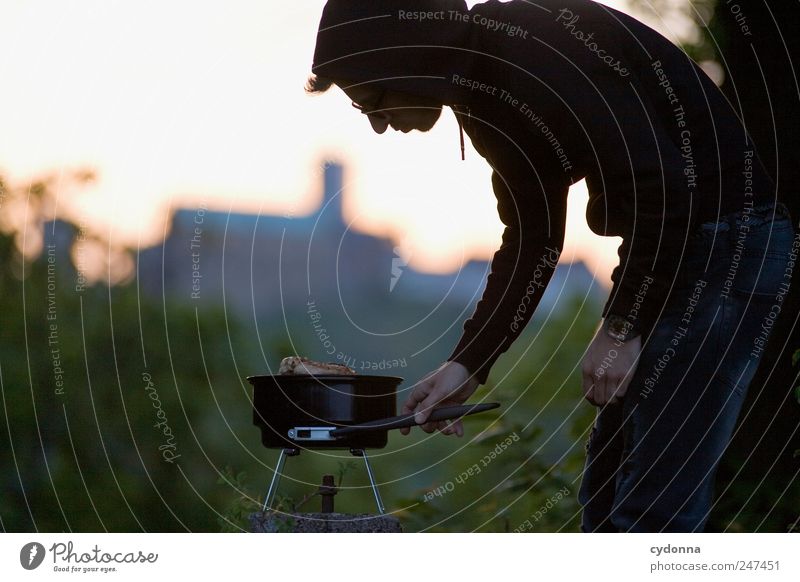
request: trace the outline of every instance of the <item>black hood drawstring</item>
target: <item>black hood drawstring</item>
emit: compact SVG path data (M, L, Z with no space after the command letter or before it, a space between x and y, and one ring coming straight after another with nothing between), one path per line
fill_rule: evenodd
M462 161L465 161L465 143L463 127L461 117L461 113L456 107L452 107L454 113L458 124L460 137L460 141L461 157Z
M460 135L460 141L461 157L462 161L465 161L465 143L462 124L460 118L457 117Z

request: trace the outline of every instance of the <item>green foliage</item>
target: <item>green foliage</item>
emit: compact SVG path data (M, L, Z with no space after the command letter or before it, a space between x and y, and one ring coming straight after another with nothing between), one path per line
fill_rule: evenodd
M0 518L6 531L213 531L221 515L232 503L231 491L213 486L226 464L259 467L244 443L260 449L251 421L249 385L241 378L239 369L251 370L261 355L248 352L236 322L226 318L221 309L196 309L186 303L141 295L135 283L113 286L97 283L80 288L71 256L76 241L53 239L38 257L23 258L17 229L28 228L28 234L42 231L43 212L51 210L48 180L41 180L31 189L37 200L29 205L28 224L5 221L0 228L0 299L3 315L0 336L0 455ZM3 211L27 199L27 188L8 189L3 183ZM279 354L266 344L267 356L275 359ZM234 360L231 345L239 343Z
M633 14L638 18L644 17L662 24L679 21L693 24L685 31L673 30L673 34L683 35L679 40L683 50L693 59L698 62L718 59L717 46L726 44L727 30L714 21L713 16L718 0L694 0L690 2L677 2L673 0L629 0L628 4L634 10Z
M231 501L225 513L217 520L222 533L232 533L248 531L248 515L260 509L257 499L248 488L247 481L247 476L245 472L235 473L231 466L226 466L217 481L217 485L223 485L230 489Z
M252 343L238 325L221 311L141 294L135 283L111 286L98 283L76 290L77 272L70 257L75 242L59 242L53 252L23 259L13 229L0 233L0 299L5 311L0 336L0 447L9 453L0 457L2 524L7 531L246 531L248 514L259 509L258 495L273 473L252 423L250 389L240 376L262 367L262 354L247 352ZM543 325L534 324L495 368L493 384L483 387L478 397L504 402L502 411L465 420L472 442L454 453L460 442L437 435L421 446L406 447L419 434L401 443L393 432L391 446L372 458L381 487L388 508L402 508L405 530L464 531L512 531L547 503L557 490L567 487L570 493L536 522L539 530L574 530L578 510L575 495L584 450L580 443L589 421L588 406L580 405L576 362L591 334L597 315L574 305L560 311L564 315ZM318 493L319 476L326 471L338 475L337 510L362 513L373 508L363 464L346 455L332 459L304 451L302 463L292 460L286 468L296 478L283 480L275 508L290 513L305 510ZM513 434L517 438L481 472L447 496L425 504L420 495L477 463ZM287 349L284 337L265 345L266 357L275 363ZM47 180L37 190L41 209L49 208ZM233 467L251 467L256 488L251 490L247 476ZM415 491L418 497L407 503L402 499Z
M469 444L453 438L437 444L436 453L427 445L423 448L443 459L436 463L430 481L408 496L394 499L391 505L404 508L400 513L405 531L536 531L541 532L578 531L580 510L577 497L585 455L584 444L594 416L594 409L584 401L580 389L579 360L594 331L600 313L596 306L586 307L577 300L550 317L546 323L536 319L492 371L494 382L480 389L474 400L500 401L502 409L464 419ZM481 471L468 474L476 466Z
M337 482L337 487L342 487L343 482L345 476L355 470L357 466L355 462L351 460L345 461L338 461Z
M225 513L217 520L222 533L230 533L248 531L249 525L248 520L250 514L261 510L261 503L251 489L245 472L236 473L230 466L226 466L216 484L224 486L227 490L226 495L232 499ZM276 493L270 510L281 515L280 519L274 520L279 532L291 532L296 522L291 515L301 512L314 498L319 496L319 487L306 487L306 491L299 500L291 496ZM358 467L353 460L338 461L336 488L341 488L344 483L344 478Z

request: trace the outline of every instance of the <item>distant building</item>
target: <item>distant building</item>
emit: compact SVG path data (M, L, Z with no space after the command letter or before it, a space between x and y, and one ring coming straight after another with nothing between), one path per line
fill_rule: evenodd
M202 208L178 210L173 216L171 229L163 244L140 251L137 263L139 283L144 292L203 305L221 305L245 318L268 316L305 306L309 300L322 300L352 307L369 302L370 306L403 301L438 304L443 301L466 306L479 300L489 269L488 261L471 260L457 272L445 274L426 274L411 269L397 254L392 240L348 229L342 215L343 166L328 162L325 166L322 201L317 210L306 216L295 217L218 212ZM542 303L542 309L551 309L557 300L576 293L584 294L590 289L602 292L593 282L591 274L581 262L569 265L560 265Z
M163 244L141 251L138 258L138 275L143 289L150 294L164 294L171 298L201 304L222 304L241 315L266 314L306 304L309 296L335 297L339 293L351 294L378 293L389 278L392 265L393 247L391 240L349 230L342 217L342 201L343 167L330 162L325 169L323 197L319 208L310 215L297 217L218 212L202 208L178 210L173 216L171 229Z

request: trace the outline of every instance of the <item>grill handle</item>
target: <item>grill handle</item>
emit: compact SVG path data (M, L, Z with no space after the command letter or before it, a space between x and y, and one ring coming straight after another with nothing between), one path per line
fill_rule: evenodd
M330 431L330 436L336 438L374 431L381 431L418 426L414 418L414 413L397 416L344 427ZM433 409L427 421L432 422L457 419L465 416L480 413L500 407L500 403L481 403L468 405L448 406Z

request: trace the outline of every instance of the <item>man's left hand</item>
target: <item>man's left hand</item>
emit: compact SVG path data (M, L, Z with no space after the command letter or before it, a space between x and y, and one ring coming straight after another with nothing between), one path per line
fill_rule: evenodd
M641 337L637 336L624 342L609 337L601 323L584 357L582 364L582 385L585 398L595 406L601 406L618 402L626 393L631 380L636 370L641 349Z

